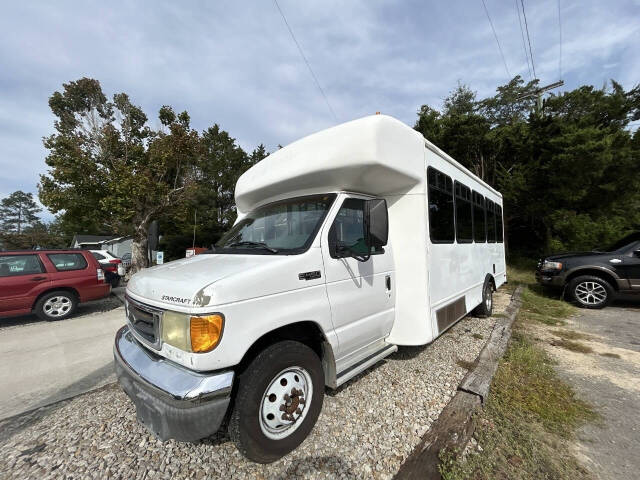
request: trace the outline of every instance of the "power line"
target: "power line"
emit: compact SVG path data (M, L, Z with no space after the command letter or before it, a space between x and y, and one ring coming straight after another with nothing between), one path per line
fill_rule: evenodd
M323 97L336 123L338 123L338 119L332 107L314 72L309 62L304 54L302 49L293 32L286 18L277 1L278 0L273 0L279 12L282 17L287 28L292 38L298 49L300 54L306 65L316 85Z
M537 75L536 75L533 57L530 38L528 27L528 24L523 0L521 0L522 10L525 22L525 25L528 43L532 68L533 69L534 79L537 79Z
M520 13L520 8L518 4L518 0L515 0L515 4L517 12L519 22L519 26L521 31L521 37L522 41L523 51L524 52L530 79L531 80L533 79L530 66L528 53L527 52L525 40L524 35L524 30L522 25L522 21Z
M560 0L558 0L557 5L558 3L558 14L559 36L559 79L562 79L562 35L561 14L561 9Z
M484 0L482 2L486 15L488 19L496 41L498 46L499 51L502 58L503 63L508 76L508 80L511 81L512 77L507 66L504 54L502 49L496 32Z

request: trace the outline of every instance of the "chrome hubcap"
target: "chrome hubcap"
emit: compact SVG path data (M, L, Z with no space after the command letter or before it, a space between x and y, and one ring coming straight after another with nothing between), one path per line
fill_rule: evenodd
M490 311L492 306L492 293L490 287L486 289L485 294L485 304L488 311Z
M63 296L55 296L48 299L44 304L43 309L45 314L50 317L57 318L62 317L70 311L72 304L71 299L67 297Z
M313 391L312 381L308 372L300 367L290 367L276 375L264 393L259 414L261 430L270 439L281 439L287 437L300 426L307 414Z
M575 287L575 293L576 297L582 304L589 305L597 305L605 301L607 297L607 291L601 284L591 281L586 281L579 284Z

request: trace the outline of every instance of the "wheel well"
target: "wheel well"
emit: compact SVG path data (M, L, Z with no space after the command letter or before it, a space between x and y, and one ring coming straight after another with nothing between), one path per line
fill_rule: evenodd
M315 323L311 321L302 321L283 326L267 333L254 342L244 355L241 361L238 365L238 372L243 371L256 356L261 351L267 347L277 342L284 340L293 340L303 343L313 349L321 360L323 359L323 344L327 341L320 327Z
M55 291L66 291L74 295L76 299L76 301L79 301L79 293L74 288L70 287L59 287L55 288L52 288L45 291L38 295L38 296L34 301L31 309L34 310L36 305L41 298L45 295Z
M570 281L579 276L586 275L590 275L594 276L599 277L608 282L614 290L618 291L618 284L615 278L609 273L605 271L597 269L593 269L585 268L571 273L566 279L566 284L568 285Z
M496 285L495 280L492 274L487 274L485 278L485 284L488 280L491 284L494 292L495 290L496 292Z

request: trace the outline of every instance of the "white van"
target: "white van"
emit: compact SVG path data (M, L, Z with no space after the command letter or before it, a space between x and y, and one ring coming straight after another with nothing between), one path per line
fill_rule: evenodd
M502 196L404 123L387 116L376 115L349 122L303 138L265 158L241 176L236 186L237 222L209 253L146 269L132 277L126 292L127 325L117 333L114 351L119 382L136 405L138 420L160 438L195 441L213 434L227 417L230 436L244 455L257 462L272 462L297 447L311 431L321 409L325 387L335 388L397 350L398 345L423 345L431 342L470 311L487 317L492 312L492 292L507 280L503 239Z

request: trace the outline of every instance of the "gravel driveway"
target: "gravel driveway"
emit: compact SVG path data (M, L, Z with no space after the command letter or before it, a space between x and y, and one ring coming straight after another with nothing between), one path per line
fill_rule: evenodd
M313 432L298 449L271 465L260 465L248 461L239 454L225 431L196 445L171 441L163 443L150 436L136 421L134 406L116 384L50 408L39 418L0 424L0 460L0 477L27 478L172 478L279 478L299 476L309 478L391 478L453 395L466 370L457 364L459 360L474 361L493 328L494 320L467 317L432 344L424 347L404 347L381 363L348 382L336 391L327 391L322 411ZM504 291L495 295L495 312L503 311L510 296Z

